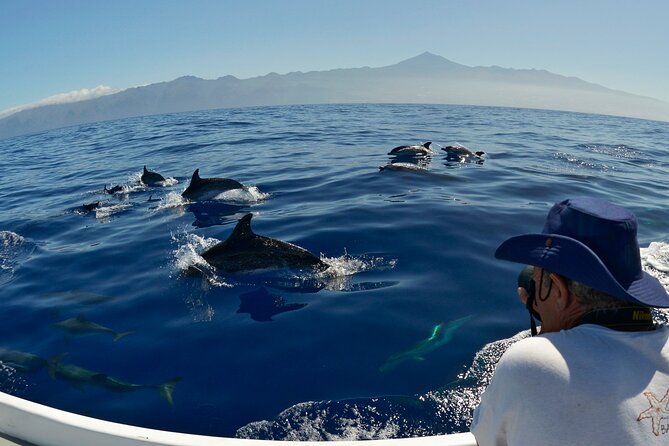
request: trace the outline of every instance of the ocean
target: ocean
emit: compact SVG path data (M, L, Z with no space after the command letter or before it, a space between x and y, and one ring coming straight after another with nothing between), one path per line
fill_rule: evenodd
M540 231L551 204L572 196L599 196L629 208L637 215L644 267L669 287L669 196L669 123L617 117L537 110L443 105L358 104L259 107L161 115L90 124L0 140L0 321L0 390L26 399L92 417L153 428L210 435L274 439L345 439L404 437L464 431L501 353L512 341L527 335L528 315L516 296L516 278L522 266L493 259L494 249L510 235ZM241 217L251 212L254 233L302 246L331 266L325 273L283 270L231 274L208 269L200 253L228 237ZM246 186L206 202L189 202L180 196L197 168L201 177L233 178ZM396 146L419 144L432 141L433 155L408 159L387 154ZM457 159L440 148L457 143L484 153L480 159ZM168 179L158 187L138 183L144 166ZM411 163L407 169L378 169L395 161ZM668 324L667 312L656 311L657 322ZM439 341L438 326L447 334Z

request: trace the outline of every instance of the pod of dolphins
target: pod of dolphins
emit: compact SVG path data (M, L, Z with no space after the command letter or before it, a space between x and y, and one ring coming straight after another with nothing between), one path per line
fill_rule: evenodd
M308 269L318 272L328 269L329 265L305 249L287 242L255 234L251 228L252 213L248 213L241 218L227 238L206 250L201 255L207 263L218 270L228 273L236 273L274 268L289 269ZM91 385L117 392L125 392L146 389L156 389L169 404L173 405L173 390L181 377L175 377L158 384L139 384L127 382L107 374L62 362L67 353L62 353L46 359L32 353L0 348L0 363L23 373L33 373L46 367L51 378L67 381L75 386ZM446 323L442 322L434 327L430 336L406 349L391 355L380 368L381 372L388 371L409 360L423 360L425 355L450 342L455 331L472 316L467 316ZM264 288L240 296L242 303L238 313L249 312L256 321L270 321L273 315L301 308L307 304L288 304L278 296L270 294ZM202 178L196 168L187 187L181 194L187 201L206 202L229 190L244 189L244 185L236 180L225 178ZM432 141L420 144L394 147L388 154L395 157L395 161L383 166L379 170L423 170L419 160L435 154ZM98 334L111 336L114 342L118 341L133 333L132 331L119 332L87 319L82 315L55 323L55 327L68 335L83 335ZM449 161L462 162L482 162L484 153L480 151L474 152L459 144L440 147ZM165 186L165 177L157 172L149 171L145 165L140 180L147 187ZM103 191L108 194L124 193L127 189L121 185L115 185L108 188L105 184ZM92 211L100 206L100 200L82 205L83 211ZM252 304L260 300L265 305L260 308Z
M381 171L385 170L408 171L423 171L428 170L424 167L429 163L431 156L435 154L435 146L440 147L441 151L445 152L446 160L449 165L474 162L479 164L484 161L485 152L481 151L473 151L462 145L457 143L450 145L444 146L431 142L424 142L426 143L411 145L404 145L393 148L388 154L392 157L391 161L387 164L379 167Z

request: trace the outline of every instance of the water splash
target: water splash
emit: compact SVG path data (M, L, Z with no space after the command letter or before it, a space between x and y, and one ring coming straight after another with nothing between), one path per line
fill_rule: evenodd
M190 202L182 197L180 193L174 192L169 192L166 196L161 199L160 198L160 202L156 208L156 211L159 211L169 209L175 209L183 207Z
M132 207L132 204L128 203L120 203L107 206L101 206L95 209L95 218L99 220L108 221L111 216L122 212Z
M663 286L669 291L669 244L661 242L651 242L647 248L640 248L642 266L645 271L658 279Z
M256 204L269 198L270 194L261 192L256 186L246 186L241 189L232 189L221 193L216 196L214 200L223 201L232 204L243 204L247 205Z
M9 231L0 231L0 284L8 282L12 277L20 262L28 257L35 250L35 245L27 240L22 236L16 233Z
M529 329L512 337L487 344L476 354L470 367L458 376L457 380L439 389L418 395L402 397L392 396L335 401L314 401L299 403L279 413L275 419L250 423L236 431L235 437L251 439L319 441L401 438L437 435L468 431L475 407L480 403L481 396L491 379L497 364L503 353L514 343L529 336Z
M13 260L26 240L20 235L10 231L0 231L0 270L13 270Z
M365 271L391 269L395 268L397 261L396 259L386 259L382 257L370 256L361 255L357 257L349 255L345 250L344 255L337 257L326 257L321 252L320 257L322 261L329 265L328 269L318 274L319 277L327 278L344 277L353 275Z
M261 192L256 186L251 186L241 189L235 189L226 191L221 193L215 197L215 201L218 201L234 205L250 205L257 204L269 198L270 194ZM177 192L169 192L166 196L161 199L160 204L156 207L156 211L179 208L195 203L187 199Z
M0 361L0 391L17 396L21 396L29 386L28 382L24 378L20 376L16 369Z
M105 185L103 188L103 192L109 195L116 196L121 196L128 195L132 193L144 190L145 186L140 183L130 183L132 184ZM111 192L110 188L119 186L121 188L117 191Z
M216 269L209 264L200 254L220 241L214 238L206 238L190 233L188 234L172 234L172 239L178 246L174 253L174 268L181 274L197 274L202 276L206 282L213 286L220 287L232 287L232 284L227 283L218 276Z

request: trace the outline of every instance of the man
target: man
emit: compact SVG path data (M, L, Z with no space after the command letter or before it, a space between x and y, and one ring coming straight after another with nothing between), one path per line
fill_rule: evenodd
M555 204L549 213L542 234L528 234L510 238L500 245L495 254L497 258L533 266L534 294L529 295L519 287L519 295L530 311L542 322L540 336L525 338L511 346L502 357L475 413L471 429L480 446L499 445L669 445L669 327L653 325L650 307L669 307L669 295L657 280L642 270L637 235L637 220L629 211L604 200L592 198L574 198Z

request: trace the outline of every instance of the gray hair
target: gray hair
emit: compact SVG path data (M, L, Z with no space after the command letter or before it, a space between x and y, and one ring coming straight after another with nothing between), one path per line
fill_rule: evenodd
M573 293L579 303L585 307L593 310L602 309L613 309L617 308L635 306L635 304L610 295L579 282L568 279L567 280L569 291Z
M590 310L599 310L620 308L624 307L637 306L634 303L623 300L579 282L575 281L561 275L566 280L569 291L574 295L579 303ZM544 289L550 281L549 276L550 272L544 269L541 275L545 274L542 279Z

